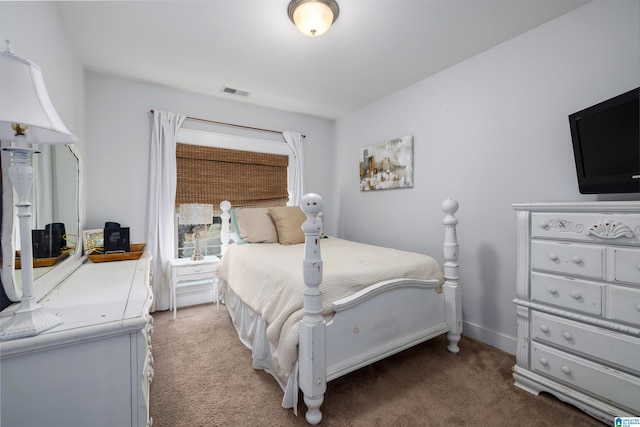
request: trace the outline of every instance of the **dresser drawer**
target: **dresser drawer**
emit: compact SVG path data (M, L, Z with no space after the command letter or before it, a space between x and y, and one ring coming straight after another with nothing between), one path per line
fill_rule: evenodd
M640 289L627 288L613 285L608 287L609 313L609 318L625 322L630 323L636 326L640 326Z
M534 269L570 274L599 279L603 278L603 268L604 248L600 246L553 242L537 241L532 242L532 264Z
M555 213L533 212L531 222L531 229L532 237L537 238L559 239L589 242L628 244L640 244L640 235L634 232L640 225L640 215L634 214L590 213L565 213L559 212Z
M532 273L531 278L531 299L536 301L563 307L573 310L596 315L602 315L602 305L603 285L582 280L562 277L539 273Z
M605 362L614 364L626 371L635 371L636 375L640 373L640 339L606 330L593 326L553 316L545 313L533 312L531 337L536 340L548 343L593 357Z
M569 355L537 343L532 343L532 365L534 370L558 380L564 383L578 388L599 396L602 400L611 402L615 405L628 408L635 412L640 412L640 378L608 368L581 358Z
M218 263L205 263L197 265L191 265L179 266L175 267L175 273L177 277L188 276L199 274L209 273L213 274L213 273L217 272L218 267Z
M640 249L614 249L614 280L618 282L626 282L640 285Z

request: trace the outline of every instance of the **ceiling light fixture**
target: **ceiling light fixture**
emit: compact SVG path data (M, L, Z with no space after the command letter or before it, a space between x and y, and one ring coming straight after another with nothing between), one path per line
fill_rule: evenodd
M309 36L318 36L325 33L337 19L339 14L339 6L335 0L292 0L288 6L288 15L291 20L302 33Z

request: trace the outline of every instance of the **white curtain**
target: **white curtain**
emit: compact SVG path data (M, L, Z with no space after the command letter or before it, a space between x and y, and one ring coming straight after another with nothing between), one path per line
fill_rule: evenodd
M149 188L149 223L147 237L148 250L153 254L152 269L152 287L154 295L154 305L152 310L166 310L170 308L170 279L168 271L168 262L174 255L174 214L177 176L176 175L176 142L177 134L186 116L181 114L155 110L154 115L151 142Z
M41 144L34 147L39 150L39 154L32 157L33 168L34 172L33 177L33 183L31 195L33 205L32 210L32 229L43 229L47 223L51 223L56 217L54 214L54 186L55 180L52 165L52 145Z
M283 136L286 142L294 154L293 165L289 166L290 176L288 186L289 198L288 205L292 206L296 206L300 204L303 194L303 173L304 167L303 146L302 141L304 137L300 133L291 131L284 131Z

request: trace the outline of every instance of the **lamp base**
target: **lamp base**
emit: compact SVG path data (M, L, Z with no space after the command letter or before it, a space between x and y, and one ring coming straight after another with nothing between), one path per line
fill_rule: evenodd
M195 237L194 235L195 245L194 252L191 257L191 260L195 261L199 261L204 259L204 257L201 252L200 245L200 230L199 226L196 226L195 231Z
M13 314L11 319L5 324L0 332L0 341L3 341L20 338L34 336L39 334L63 323L59 317L45 312L41 305L23 301L16 311Z

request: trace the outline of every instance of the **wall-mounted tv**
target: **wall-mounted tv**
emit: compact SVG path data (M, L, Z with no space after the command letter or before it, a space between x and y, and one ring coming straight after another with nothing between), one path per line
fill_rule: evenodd
M580 194L628 193L640 192L640 87L570 115L569 120Z

